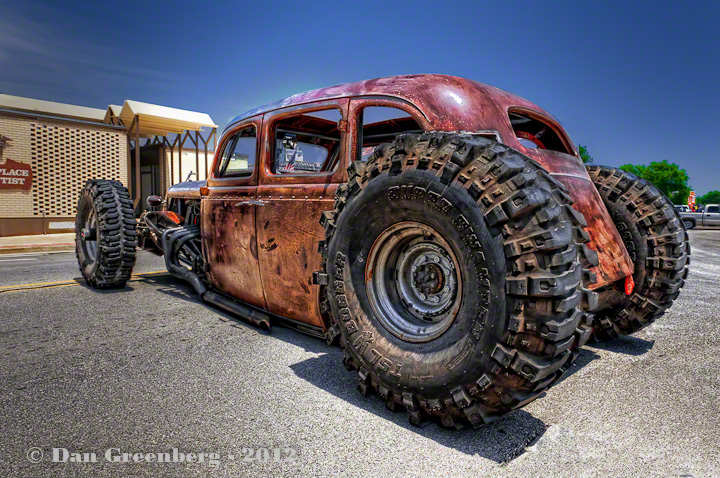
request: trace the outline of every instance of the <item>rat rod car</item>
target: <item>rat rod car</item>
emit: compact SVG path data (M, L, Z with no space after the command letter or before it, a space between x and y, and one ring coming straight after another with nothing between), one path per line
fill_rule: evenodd
M558 381L588 338L605 339L632 333L653 322L672 304L687 277L690 250L687 233L671 202L650 183L615 168L584 165L563 127L550 114L525 99L479 82L444 75L413 75L370 80L306 92L254 109L234 119L221 136L208 181L180 183L170 188L165 198L148 197L149 210L136 220L128 191L117 181L90 179L81 192L77 212L77 258L87 283L96 288L122 287L130 276L138 246L164 255L169 272L189 282L203 299L263 328L277 322L341 345L346 368L356 371L361 394L378 393L390 409L406 409L412 424L432 418L449 427L483 424L532 400Z

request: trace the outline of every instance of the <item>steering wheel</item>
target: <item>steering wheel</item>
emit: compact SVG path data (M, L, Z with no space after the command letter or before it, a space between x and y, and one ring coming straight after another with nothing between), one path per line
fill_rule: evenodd
M528 132L524 131L516 131L516 136L519 138L525 139L532 142L533 143L540 149L546 149L543 143L534 135Z

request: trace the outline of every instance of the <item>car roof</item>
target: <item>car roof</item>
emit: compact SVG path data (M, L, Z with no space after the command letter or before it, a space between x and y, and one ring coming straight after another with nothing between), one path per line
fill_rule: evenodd
M235 118L229 123L228 128L245 119L286 107L326 100L362 96L386 96L398 98L414 105L424 114L434 129L446 131L475 131L487 129L501 120L508 125L507 110L511 107L528 110L549 118L560 126L559 122L545 110L524 98L492 86L472 80L448 75L430 74L385 77L338 85L304 92L249 110Z

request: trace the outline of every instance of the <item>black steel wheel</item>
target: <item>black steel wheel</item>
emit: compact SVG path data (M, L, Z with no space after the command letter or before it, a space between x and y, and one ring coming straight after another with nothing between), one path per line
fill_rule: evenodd
M324 265L316 280L326 285L323 309L330 311L330 338L339 334L345 365L358 373L360 393L378 392L390 409L405 409L414 425L433 418L448 427L479 426L531 401L554 384L570 365L577 349L591 334L582 308L593 294L582 287L587 237L584 217L573 209L565 188L530 158L501 144L475 136L446 133L427 133L420 135L407 134L377 148L366 165L354 164L349 168L349 183L337 189L334 210L324 212L321 221L327 237L320 245Z

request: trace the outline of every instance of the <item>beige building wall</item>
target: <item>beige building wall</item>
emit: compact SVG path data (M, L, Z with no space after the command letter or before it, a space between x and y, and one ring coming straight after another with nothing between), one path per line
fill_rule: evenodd
M106 127L68 121L59 121L7 114L0 114L0 134L10 139L3 151L1 164L8 159L32 165L33 180L31 190L0 190L0 216L3 220L0 235L10 235L19 233L58 232L62 229L66 229L75 216L79 191L88 179L95 178L117 179L127 185L128 179L127 161L128 155L126 131Z
M0 136L4 136L10 139L3 149L0 164L4 164L8 158L21 163L32 164L30 141L30 129L29 122L23 119L0 115ZM12 190L0 189L0 218L15 217L33 217L33 190ZM33 167L34 182L36 173Z
M194 181L206 179L213 162L214 151L207 151L207 164L205 160L205 152L201 149L199 153L199 161L200 169L198 174L195 149L184 149L182 152L182 169L180 170L180 161L178 157L178 151L176 147L173 156L173 169L170 168L171 160L170 148L165 148L167 169L166 174L168 185L176 184L185 181L191 171L196 174L190 179Z

